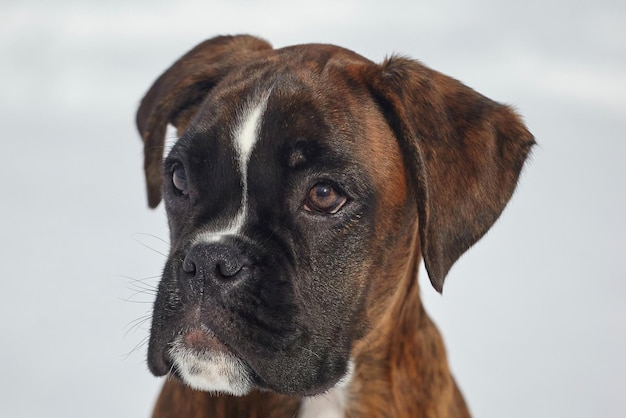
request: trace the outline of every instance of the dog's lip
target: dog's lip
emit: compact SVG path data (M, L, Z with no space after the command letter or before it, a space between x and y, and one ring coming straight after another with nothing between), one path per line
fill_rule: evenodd
M196 323L192 325L189 324L177 333L177 336L172 339L164 340L152 335L148 351L148 365L152 373L156 376L164 376L173 371L173 365L171 357L171 350L175 345L187 349L190 354L194 354L201 357L209 353L216 354L220 353L232 356L238 357L235 351L219 338L208 328L202 324Z
M215 353L218 352L233 354L231 349L225 344L211 331L202 327L189 329L181 335L181 341L184 346L195 352L200 353L210 351Z

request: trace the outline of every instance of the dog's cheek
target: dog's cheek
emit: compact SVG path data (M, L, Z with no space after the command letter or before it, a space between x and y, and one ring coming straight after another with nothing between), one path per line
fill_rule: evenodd
M349 340L355 338L355 324L360 323L359 319L363 306L367 285L366 273L370 256L367 242L371 240L374 227L368 223L369 216L360 214L341 228L330 232L326 231L320 236L309 238L309 253L306 258L310 262L306 280L296 284L300 286L300 293L308 297L303 302L311 313L310 321L322 332L330 336L338 335Z

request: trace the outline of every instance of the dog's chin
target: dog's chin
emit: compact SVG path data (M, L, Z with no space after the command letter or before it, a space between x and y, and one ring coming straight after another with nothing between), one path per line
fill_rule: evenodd
M243 396L249 393L253 387L250 369L208 330L204 329L197 329L189 331L183 335L176 338L170 346L169 353L176 375L185 383L193 389L215 393Z

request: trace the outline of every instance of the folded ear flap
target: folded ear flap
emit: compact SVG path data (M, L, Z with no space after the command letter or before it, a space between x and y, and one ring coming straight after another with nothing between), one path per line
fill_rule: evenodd
M513 193L521 170L534 140L517 115L508 107L495 102L481 95L457 81L427 68L415 61L393 56L376 69L375 75L369 77L371 88L400 144L405 156L405 162L417 201L420 238L424 260L432 285L441 293L445 277L453 264L465 251L484 235L499 216Z
M144 165L147 187L149 206L155 208L161 200L162 175L161 170L166 129L169 123L173 124L179 132L184 130L207 94L228 71L249 56L251 52L272 49L271 45L260 39L250 36L221 36L206 41L198 45L178 60L156 80L142 100L136 116L137 127L144 142Z

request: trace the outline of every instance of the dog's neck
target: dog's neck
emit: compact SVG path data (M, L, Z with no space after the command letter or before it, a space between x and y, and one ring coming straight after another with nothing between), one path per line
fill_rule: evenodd
M442 417L460 417L469 416L463 400L450 373L443 341L437 329L424 310L420 300L417 281L414 276L405 282L407 291L402 301L396 299L388 312L392 319L383 322L354 350L358 352L355 358L355 377L350 387L348 417L384 416L405 417L418 417L425 411L431 411L425 416Z

